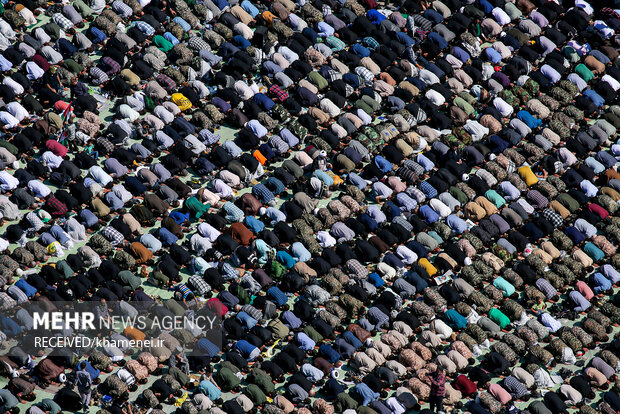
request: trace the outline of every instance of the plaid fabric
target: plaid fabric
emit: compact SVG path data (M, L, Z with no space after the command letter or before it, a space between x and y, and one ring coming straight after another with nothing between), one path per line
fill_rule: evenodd
M226 219L231 222L239 222L243 220L245 216L244 212L238 207L234 204L230 202L228 202L222 207L226 214Z
M411 186L406 189L406 192L414 198L419 204L425 201L426 197L422 191L418 188L413 186Z
M6 293L4 292L0 292L0 310L6 310L11 309L17 306L17 302Z
M11 388L17 392L23 395L27 395L31 393L35 390L35 384L24 379L19 377L11 378L10 384Z
M200 37L196 36L192 37L188 40L188 46L193 49L198 51L202 50L206 50L210 51L211 49L209 45L205 40Z
M72 22L66 17L60 13L55 13L52 17L52 21L62 28L65 32L66 31L73 28L74 26Z
M367 268L362 265L358 260L354 259L349 259L346 263L346 267L351 274L355 275L356 280L357 279L361 279L365 278L368 274L368 272Z
M188 283L191 287L197 294L202 295L210 291L212 289L209 285L201 276L197 275L193 275L188 278Z
M50 213L52 217L60 217L65 216L68 211L66 204L62 202L55 197L52 196L47 199L45 205L46 203L46 208Z
M553 224L553 226L557 228L563 224L563 220L562 216L550 209L548 208L543 211L543 217Z
M105 154L109 154L113 152L115 148L113 144L106 138L102 137L98 138L97 137L96 143L100 150L101 151Z
M119 231L109 225L102 230L101 234L114 246L116 246L123 243L124 239L125 240L123 235Z
M437 196L438 194L437 190L430 184L426 181L422 181L419 185L420 190L424 193L427 198L433 198Z
M143 21L137 21L132 24L132 26L135 26L147 36L153 36L155 33L155 29L149 24Z
M403 227L407 230L411 232L413 231L413 227L410 222L408 222L406 218L403 215L399 215L392 220L393 223L397 223Z
M410 211L414 210L417 206L417 204L416 200L412 199L407 193L401 192L396 195L396 199L399 206L405 210Z
M344 49L345 49L346 45L343 41L336 37L332 35L333 36L329 36L325 39L325 43L334 51L340 51Z
M359 76L367 83L372 83L375 77L371 71L364 67L360 66L359 66L355 68L355 73Z
M252 194L260 201L265 204L272 200L274 198L274 194L263 184L259 183L252 188Z
M207 129L204 129L199 132L199 137L205 145L209 146L218 143L220 139L219 135L213 133Z
M559 294L558 293L557 291L546 279L540 278L536 281L536 287L545 295L547 299L550 299L554 297Z
M26 218L31 225L33 230L35 231L39 231L40 229L44 227L44 224L37 214L31 211L26 216Z
M101 59L101 61L108 69L106 72L107 75L110 75L121 72L121 68L120 64L110 57L106 56Z
M233 266L226 262L224 262L221 267L220 271L224 279L224 280L228 280L236 278L239 274L238 272Z
M332 69L328 69L330 70L327 70L324 77L330 83L331 83L339 79L342 79L342 74L339 72Z
M504 387L514 398L519 399L524 396L528 394L527 387L514 377L511 375L504 379Z
M480 178L486 182L486 184L490 186L490 187L494 187L497 183L497 179L488 171L484 169L480 169L476 171L476 175Z
M273 135L269 139L269 144L277 154L285 154L289 149L289 147L287 143L278 136Z
M90 68L89 73L90 77L93 79L93 83L98 84L102 84L106 83L109 79L108 75L100 68L94 66Z
M542 195L539 191L535 190L531 190L527 192L527 197L533 206L539 209L542 209L547 207L549 202L547 198Z
M285 91L281 89L278 85L273 85L269 88L269 92L273 94L280 102L284 102L285 100L289 98L289 94Z
M363 42L366 47L370 49L375 49L379 47L381 45L372 37L368 36L363 39Z
M115 12L123 18L127 18L133 15L133 10L128 5L121 1L118 0L113 2L112 7Z
M156 78L157 82L165 89L168 91L172 91L176 90L177 87L176 82L174 82L171 78L164 74L159 74Z

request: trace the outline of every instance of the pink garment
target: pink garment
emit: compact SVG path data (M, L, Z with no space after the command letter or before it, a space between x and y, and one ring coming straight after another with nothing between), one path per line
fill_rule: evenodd
M496 384L491 384L488 389L491 394L503 405L506 405L512 398L510 394L502 387L499 384L495 383Z
M51 139L46 142L46 148L56 155L60 157L64 157L66 156L68 151L67 147L66 147L57 141Z
M595 296L593 292L589 286L584 282L582 281L578 281L576 285L580 293L589 301Z

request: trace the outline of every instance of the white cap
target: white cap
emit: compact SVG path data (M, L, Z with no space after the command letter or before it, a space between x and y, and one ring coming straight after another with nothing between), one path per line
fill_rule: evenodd
M463 174L462 176L462 180L464 181L468 181L469 179L469 175L467 174Z
M466 257L464 260L464 264L467 265L471 265L472 263L472 259L470 257Z
M265 214L267 209L265 207L261 207L259 210L259 214L262 215L264 215Z
M67 379L65 374L63 373L61 373L58 378L60 383L65 383Z

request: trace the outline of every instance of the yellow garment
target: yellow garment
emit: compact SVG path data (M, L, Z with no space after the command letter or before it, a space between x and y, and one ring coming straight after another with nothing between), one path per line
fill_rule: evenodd
M524 166L518 169L518 173L520 176L524 181L529 188L538 182L538 178L534 174L529 166Z
M175 401L174 405L177 407L181 407L182 405L188 397L188 393L186 391L182 396Z
M437 272L437 268L432 264L425 258L423 258L418 261L418 264L424 268L431 277L435 275Z
M171 96L171 101L177 105L180 109L181 111L185 111L191 108L192 108L192 104L190 100L180 93L176 93Z

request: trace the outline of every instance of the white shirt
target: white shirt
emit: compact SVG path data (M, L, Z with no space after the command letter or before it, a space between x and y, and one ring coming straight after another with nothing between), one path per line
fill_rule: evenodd
M0 188L1 188L6 191L7 190L12 190L17 188L19 184L19 180L17 179L12 175L5 171L0 171Z
M491 12L495 18L498 24L503 25L501 26L506 25L510 23L511 19L510 18L504 10L498 7L495 7Z
M209 240L209 242L213 243L221 234L222 233L209 224L202 222L198 227L198 232L204 237Z
M581 8L583 11L589 15L593 14L593 7L587 2L583 0L576 0L575 3L575 7Z
M54 169L59 167L63 160L62 157L56 155L50 151L47 151L43 153L42 157L41 157L45 165L51 169Z
M319 231L317 234L317 239L322 248L326 248L331 247L336 245L336 239L329 234L329 232L323 231Z
M429 201L429 206L443 218L449 216L452 212L450 208L440 200L436 198L434 198Z
M606 82L616 91L618 91L619 88L620 90L620 84L616 79L611 76L607 74L601 78L601 79Z
M257 120L250 120L246 125L246 127L252 131L258 138L261 138L268 134L268 130Z
M125 189L123 185L119 184L118 184L114 186L113 186L111 191L124 203L126 203L131 200L133 196L130 192Z
M0 111L0 122L2 122L6 128L10 128L9 129L17 127L19 124L19 120L12 115L11 113L4 111Z
M129 386L135 383L135 378L126 368L122 368L117 371L117 376L124 382Z
M216 195L217 193L220 197L225 198L229 197L233 195L233 191L231 187L227 185L224 181L220 179L217 179L213 181L213 185Z
M392 412L392 414L401 414L405 413L406 410L404 406L398 401L396 397L391 397L387 399L385 403Z
M445 103L445 99L443 95L436 91L431 89L430 89L425 93L425 97L431 101L431 102L437 106L441 106Z
M537 386L541 388L549 388L553 387L557 384L548 372L544 368L539 368L533 375Z
M24 93L24 89L21 85L11 78L6 76L3 80L3 85L10 87L14 94L19 95L23 94Z
M396 252L397 256L400 257L403 262L407 264L411 264L415 263L418 259L418 255L407 247L402 245L397 247Z
M278 53L279 53L291 64L296 61L299 60L299 55L291 50L291 49L285 46L280 46L278 49Z
M47 197L51 192L50 188L47 186L42 182L38 180L32 180L28 182L28 188L32 194L36 197L43 198Z
M562 328L562 324L548 313L543 313L541 317L541 321L547 328L552 334Z
M171 124L174 120L174 114L167 110L164 106L160 105L159 105L154 108L153 113L162 121L166 124Z
M431 327L432 329L440 338L445 339L449 338L452 334L453 333L453 329L440 319L434 319L431 323Z
M16 34L11 26L8 22L3 19L0 19L0 33L10 40L15 39L16 35Z
M99 166L95 165L89 169L89 173L97 183L101 185L103 187L107 186L109 183L113 181L113 178L108 174Z
M18 102L13 101L7 105L6 106L7 110L20 122L30 116L29 112Z
M364 124L365 125L369 125L373 121L371 116L369 115L363 110L359 108L358 108L356 112L357 116L361 119Z
M513 107L506 102L506 101L499 97L495 97L493 101L493 104L497 110L501 113L503 117L509 117L513 112Z
M242 80L239 80L235 82L234 87L236 92L237 92L243 101L247 100L253 97L255 93L247 84L247 83Z

